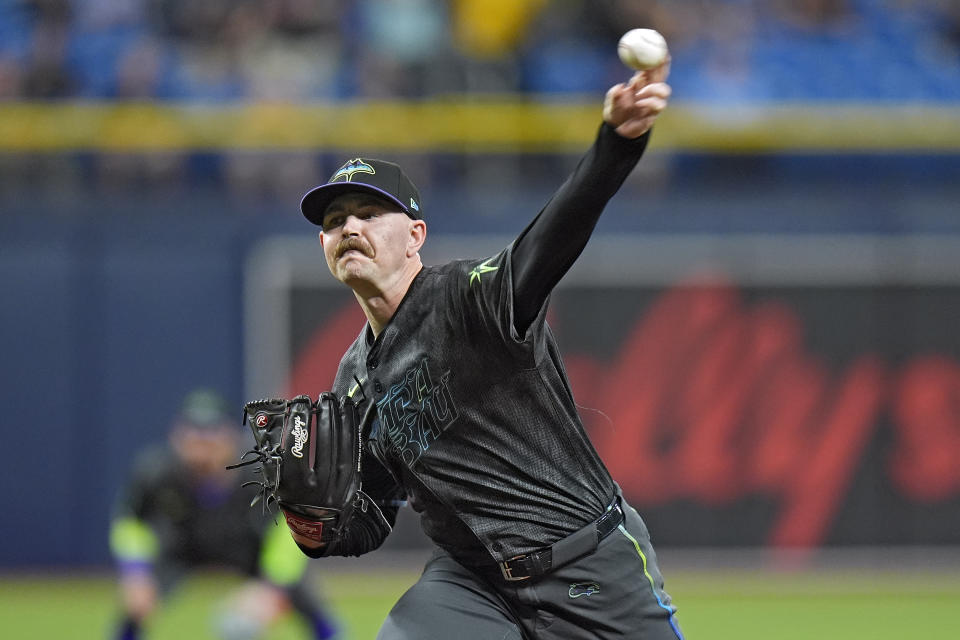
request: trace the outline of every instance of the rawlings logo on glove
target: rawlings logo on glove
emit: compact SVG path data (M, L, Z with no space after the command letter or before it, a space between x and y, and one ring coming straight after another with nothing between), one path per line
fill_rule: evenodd
M338 399L334 393L324 392L315 402L304 394L291 399L266 399L247 403L244 408L244 422L250 425L256 444L233 468L258 464L254 471L261 478L243 484L261 487L250 506L262 501L267 506L275 502L283 512L291 530L305 537L325 543L335 539L357 505L363 507L360 477L362 443L361 426L356 406L350 398Z
M308 434L303 425L303 421L299 415L294 417L294 427L292 432L295 440L293 447L291 449L292 454L296 457L301 458L303 454L303 448L308 438Z

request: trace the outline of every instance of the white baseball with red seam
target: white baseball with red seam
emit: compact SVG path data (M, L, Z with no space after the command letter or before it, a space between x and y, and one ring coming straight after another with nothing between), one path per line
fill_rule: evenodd
M618 44L618 54L621 60L626 66L639 71L655 68L666 60L668 53L667 43L662 35L654 29L638 28L626 32L621 38Z

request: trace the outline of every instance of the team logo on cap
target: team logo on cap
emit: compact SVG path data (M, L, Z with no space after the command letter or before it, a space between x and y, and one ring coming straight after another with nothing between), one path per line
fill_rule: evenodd
M375 174L376 172L372 166L359 158L350 160L346 163L331 177L330 182L335 182L341 180L347 182L351 182L355 173L362 173Z

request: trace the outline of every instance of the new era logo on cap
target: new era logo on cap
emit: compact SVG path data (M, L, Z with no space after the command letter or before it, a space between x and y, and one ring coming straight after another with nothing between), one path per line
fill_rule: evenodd
M340 195L354 191L372 193L388 200L413 219L421 219L420 195L416 187L399 166L390 162L374 159L354 158L342 165L325 184L315 187L304 196L301 202L301 211L308 220L317 225L322 225L324 213L331 202Z

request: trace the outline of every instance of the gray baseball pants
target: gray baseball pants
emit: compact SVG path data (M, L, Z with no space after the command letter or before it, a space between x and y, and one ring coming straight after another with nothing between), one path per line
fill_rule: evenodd
M396 603L379 631L378 640L517 640L521 639L556 640L631 638L642 640L683 640L670 597L663 589L663 581L645 524L635 510L623 501L624 522L601 542L595 552L539 577L508 583L495 571L479 572L462 565L439 548L427 563L420 578Z

